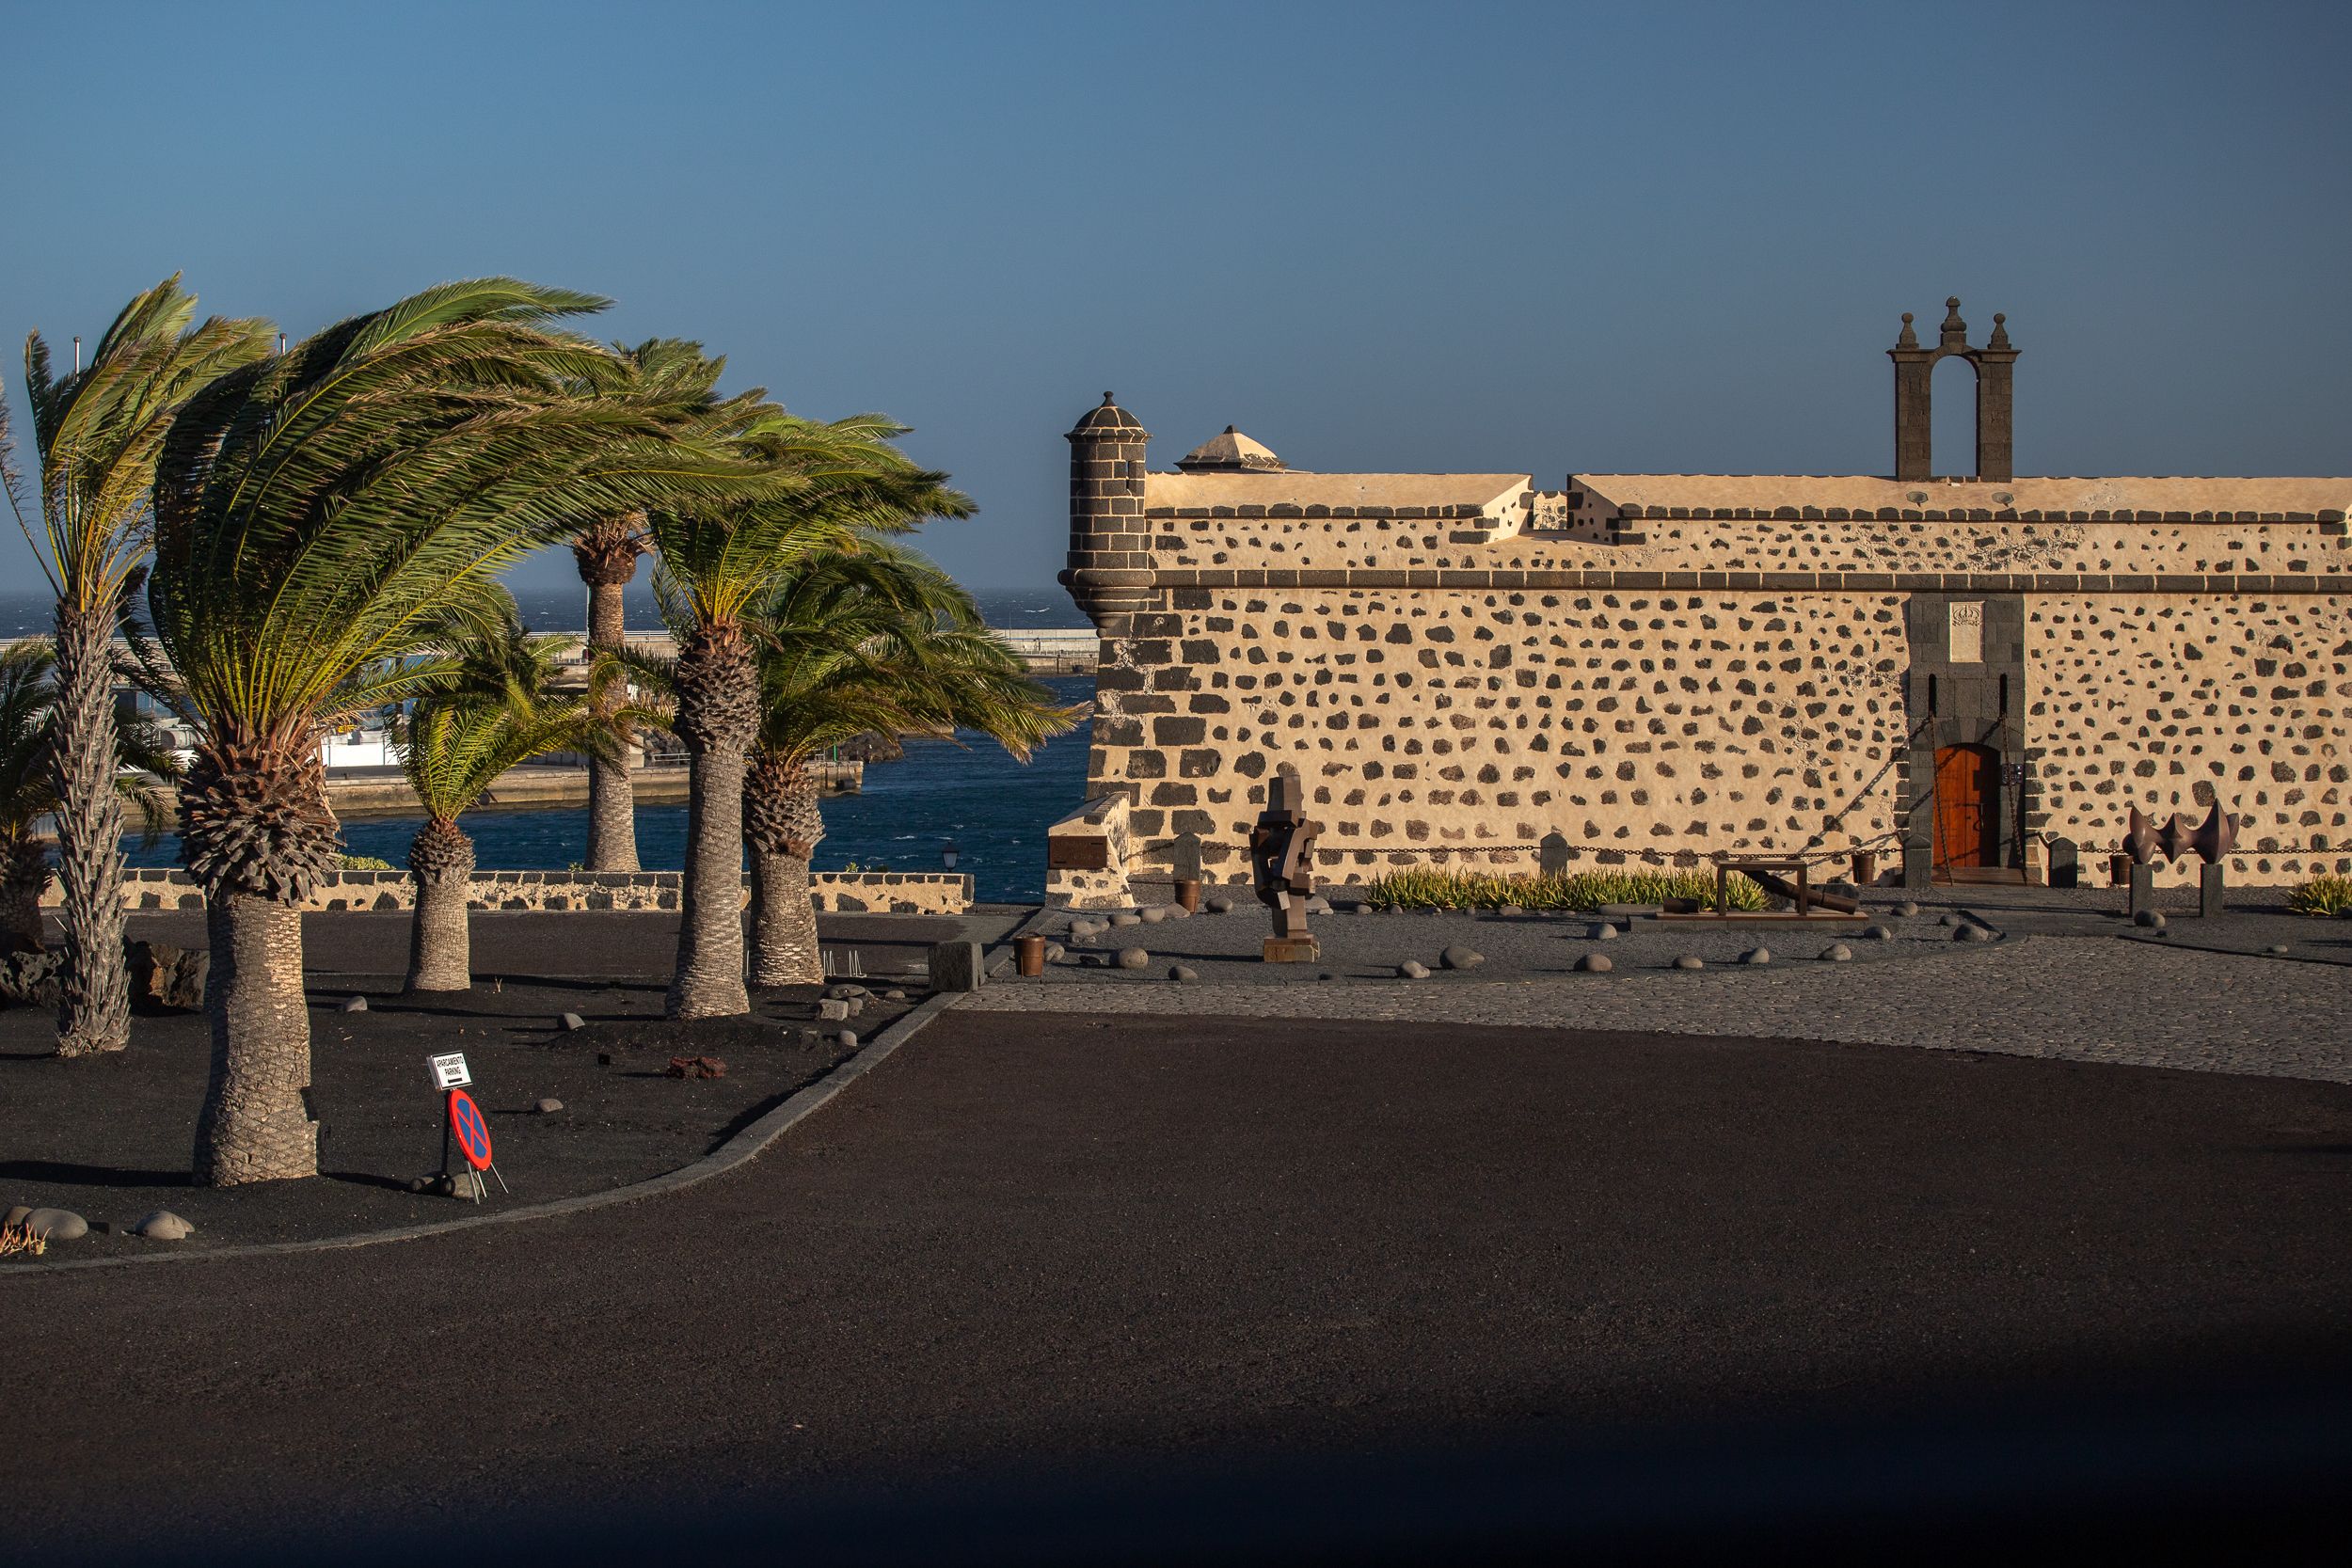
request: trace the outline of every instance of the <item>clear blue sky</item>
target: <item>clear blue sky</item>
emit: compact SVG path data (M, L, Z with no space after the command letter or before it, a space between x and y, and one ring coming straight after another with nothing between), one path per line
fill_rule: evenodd
M501 271L615 296L602 336L691 336L730 356L730 377L817 416L880 408L916 427L910 449L957 476L982 512L926 534L931 553L977 588L1045 585L1061 563L1067 428L1108 387L1152 429L1158 467L1232 420L1303 467L1512 471L1885 471L1891 463L1888 347L1906 308L1930 330L1955 292L1980 341L2000 309L2019 347L2016 461L2023 473L2346 473L2344 367L2352 362L2352 125L2343 95L2351 8L2318 4L1382 6L453 4L123 5L0 0L0 335L96 333L132 292L178 268L212 310L272 315L295 335L443 278ZM567 559L526 567L518 587L572 581ZM1966 441L1965 419L1939 419L1939 469ZM30 566L11 531L0 580L23 586Z

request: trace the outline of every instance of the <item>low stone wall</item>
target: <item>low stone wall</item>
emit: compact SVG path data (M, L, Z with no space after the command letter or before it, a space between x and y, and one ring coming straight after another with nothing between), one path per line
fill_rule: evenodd
M675 872L608 873L506 870L478 872L472 879L469 907L485 911L664 911L678 909L683 874ZM959 873L817 873L811 878L813 901L819 912L963 913L973 903L974 879ZM399 911L414 907L414 884L405 871L344 871L326 874L304 911ZM133 911L202 909L204 896L184 870L139 870L125 875L125 907ZM53 906L59 896L54 884L42 902Z
M1092 799L1048 829L1047 905L1081 909L1125 909L1132 900L1128 876L1130 806L1125 795L1110 795Z

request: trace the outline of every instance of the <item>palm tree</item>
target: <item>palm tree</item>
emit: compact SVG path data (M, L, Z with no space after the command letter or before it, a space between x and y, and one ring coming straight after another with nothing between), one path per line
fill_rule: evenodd
M593 519L571 542L576 563L588 594L587 643L592 651L619 652L625 645L625 591L648 546L644 514L632 513ZM592 871L635 871L640 869L634 830L633 788L628 766L632 736L624 731L619 751L611 755L592 753L589 758L589 814L586 867ZM715 389L726 361L705 356L699 343L679 340L652 340L633 347L615 343L614 349L632 378L668 388L695 417L704 417L718 406ZM615 708L622 698L615 691L600 699Z
M271 328L265 321L209 319L191 327L197 302L175 275L131 300L102 338L87 364L59 376L40 333L27 337L25 375L40 471L35 528L9 473L10 501L56 596L55 742L48 754L56 784L63 955L57 1053L68 1056L123 1049L129 1038L129 991L123 947L121 812L117 789L113 635L142 572L152 525L152 490L157 456L177 412L216 378L264 356ZM0 455L7 447L5 410L0 408Z
M20 951L42 948L46 936L39 901L52 879L43 843L36 832L40 818L57 811L56 774L51 763L59 710L56 702L54 648L47 639L27 639L0 647L0 932ZM169 783L181 771L167 736L125 701L110 716L118 736L118 768L112 772L119 811L127 806L149 841L168 826L167 800L141 772Z
M499 628L510 604L495 576L530 550L567 535L580 518L656 507L685 510L746 493L771 464L682 432L675 405L629 386L608 351L554 325L606 301L504 278L446 284L317 333L288 353L232 372L193 400L173 426L159 466L156 556L149 604L198 743L182 793L183 857L205 893L211 948L212 1069L197 1138L197 1179L215 1186L316 1173L316 1131L303 1101L310 1075L298 905L336 859L336 823L326 799L319 739L338 719L402 701L449 678L447 662L421 658L458 626Z
M25 640L0 649L0 927L13 950L37 950L45 945L45 929L39 903L52 878L43 843L35 834L36 822L54 801L53 773L48 759L54 652L45 640Z
M758 652L760 717L749 775L744 833L751 849L754 922L753 985L818 984L823 978L809 878L809 860L824 831L818 787L805 764L821 751L865 736L953 737L959 729L977 730L1020 758L1074 720L987 628L971 596L937 567L911 553L875 544L850 555L814 557L773 578L749 617Z
M416 885L407 990L463 990L470 987L469 895L475 846L455 821L507 770L533 758L563 750L607 756L617 747L615 710L555 689L558 661L575 645L570 638L528 636L516 624L493 635L470 634L451 648L456 669L447 687L418 699L406 721L401 750L404 771L428 816L413 838L407 863Z
M878 416L861 416L831 424L801 420L767 404L741 426L740 445L777 466L790 482L766 499L731 506L650 514L648 530L660 554L655 587L680 647L672 673L676 696L675 731L686 745L691 770L678 957L665 1008L676 1019L747 1013L741 916L744 773L759 718L758 672L747 613L771 578L817 555L855 546L881 531L909 529L927 516L962 516L973 510L968 499L945 487L945 475L920 469L890 443L906 430Z

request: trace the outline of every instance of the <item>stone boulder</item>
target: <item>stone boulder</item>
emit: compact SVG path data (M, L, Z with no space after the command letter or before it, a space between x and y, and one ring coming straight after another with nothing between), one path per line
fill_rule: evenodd
M201 1011L211 962L209 952L157 942L135 941L126 943L133 1006L177 1011Z
M61 1002L61 988L58 976L63 955L54 952L17 952L0 958L0 1000L54 1010Z

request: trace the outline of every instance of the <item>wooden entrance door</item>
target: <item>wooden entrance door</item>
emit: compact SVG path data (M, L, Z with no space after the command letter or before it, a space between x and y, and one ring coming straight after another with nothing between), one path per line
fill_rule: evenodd
M1943 877L1957 869L1994 867L1999 865L1999 832L1996 816L1998 752L1982 745L1959 745L1936 752L1936 801L1934 824L1934 873Z

